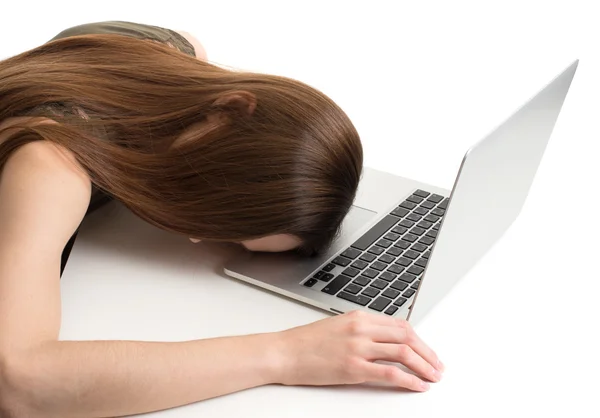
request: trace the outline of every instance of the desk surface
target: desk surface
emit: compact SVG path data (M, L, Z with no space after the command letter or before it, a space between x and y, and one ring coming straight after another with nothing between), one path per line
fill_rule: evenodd
M427 393L417 394L370 387L301 388L272 386L259 388L151 415L165 417L233 417L378 416L395 412L409 416L508 416L518 404L524 415L542 416L546 412L583 416L590 410L595 394L592 390L594 353L588 332L594 330L586 324L595 306L582 307L575 297L590 278L585 276L584 267L550 260L560 260L563 254L552 243L541 241L537 249L530 247L531 236L542 232L518 222L502 241L417 328L420 335L436 349L447 366L444 378ZM130 339L172 341L278 330L320 319L328 314L226 277L221 272L221 262L238 251L229 247L196 244L146 225L119 205L111 205L90 218L83 226L62 280L63 312L62 339Z

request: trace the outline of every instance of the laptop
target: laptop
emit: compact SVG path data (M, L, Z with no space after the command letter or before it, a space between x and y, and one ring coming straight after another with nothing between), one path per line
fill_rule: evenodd
M577 59L493 131L466 151L451 191L369 168L364 169L354 203L342 225L340 233L328 250L315 257L304 257L290 253L244 253L227 262L224 268L226 275L336 314L357 310L404 318L414 324L422 319L486 253L511 225L521 211L577 68Z

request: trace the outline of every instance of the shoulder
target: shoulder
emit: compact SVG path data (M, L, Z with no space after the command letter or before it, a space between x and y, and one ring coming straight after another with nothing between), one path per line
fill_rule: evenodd
M23 145L13 152L2 167L0 167L0 186L4 191L8 188L21 188L29 184L33 185L47 196L66 197L74 203L87 207L91 198L92 185L90 177L74 156L68 149L47 140L37 140Z
M195 51L196 57L201 60L206 61L208 59L206 51L204 47L196 37L185 31L180 30L176 30L176 32L187 40L193 47Z
M77 228L85 215L91 199L91 181L83 169L69 151L46 140L38 140L21 146L11 154L0 171L0 228L3 232L3 238L13 241L23 234L35 236L37 240L56 244L56 248L62 248ZM36 245L37 241L29 244Z
M64 195L83 206L89 203L92 187L90 177L71 152L66 148L47 140L37 140L23 145L16 149L9 157L0 169L0 186L5 194L7 189L22 187L27 184L33 184L38 188L46 190L45 194L50 189L58 196ZM31 123L57 123L47 118L22 117L20 118L10 118L0 122L0 129L7 128L0 136L0 144L7 139L6 133L10 133L11 127L25 118L31 119Z
M18 148L7 162L4 168L16 165L21 165L26 164L28 169L32 172L52 169L54 173L71 177L86 186L90 181L89 177L71 152L63 147L46 140L38 140L26 144Z
M89 178L72 153L68 150L60 146L49 141L40 140L28 143L18 148L9 159L5 165L11 165L18 164L24 160L28 162L28 167L34 169L38 167L54 168L61 172L69 173L86 183L91 180ZM51 119L43 117L28 116L16 117L6 119L0 122L0 145L18 128L17 125L30 124L53 124L58 122Z

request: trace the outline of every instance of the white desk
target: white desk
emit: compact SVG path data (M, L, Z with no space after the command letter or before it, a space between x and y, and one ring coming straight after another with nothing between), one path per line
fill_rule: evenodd
M539 240L532 247L530 234L545 233L563 240L564 230L548 231L544 223L525 226L525 220L535 219L535 213L547 205L534 198L521 219L502 241L418 327L418 332L440 355L448 369L442 382L434 385L429 393L419 394L365 387L303 388L272 386L259 388L151 415L166 417L222 417L391 416L510 416L519 404L520 416L560 416L591 416L595 394L594 372L597 368L597 351L593 350L586 325L595 295L579 295L578 286L585 286L591 278L584 269L588 262L569 264L559 257L575 252L572 246L561 247L552 239ZM117 205L110 205L90 218L83 226L62 279L63 313L62 339L131 339L171 341L278 330L320 319L325 313L228 278L222 274L220 264L233 250L190 242L148 226ZM517 285L518 293L505 286L511 282ZM560 310L565 293L580 299L567 298Z

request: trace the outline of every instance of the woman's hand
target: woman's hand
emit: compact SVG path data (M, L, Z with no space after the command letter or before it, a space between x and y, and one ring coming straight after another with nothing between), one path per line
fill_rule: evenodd
M381 382L415 391L426 391L430 386L424 379L435 382L440 380L443 367L437 356L416 334L406 320L358 311L322 320L303 326L280 332L283 356L281 383L287 385L322 385L355 384L367 382ZM406 372L394 365L375 363L376 360L398 363L413 371L415 375Z

